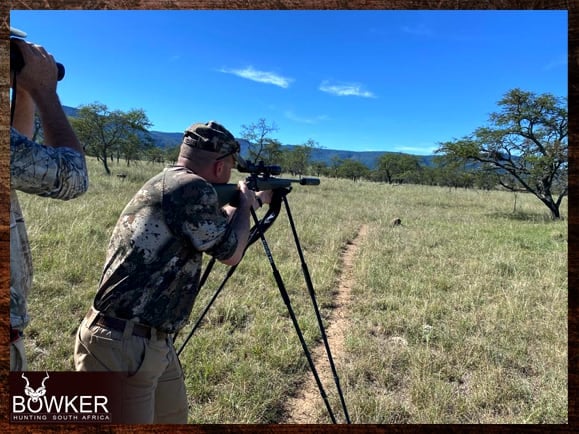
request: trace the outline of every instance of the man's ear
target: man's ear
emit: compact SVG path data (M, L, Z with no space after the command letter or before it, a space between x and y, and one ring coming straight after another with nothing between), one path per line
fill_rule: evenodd
M212 169L215 176L219 177L223 171L224 169L224 161L222 160L218 160L214 162L213 167Z

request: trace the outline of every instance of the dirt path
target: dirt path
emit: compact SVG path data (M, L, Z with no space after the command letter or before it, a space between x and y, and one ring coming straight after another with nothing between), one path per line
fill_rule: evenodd
M351 296L351 290L355 282L353 278L353 264L358 252L360 241L367 236L368 227L364 224L360 229L355 239L349 243L342 255L342 273L338 282L338 287L334 302L335 308L331 313L327 323L326 333L333 360L340 377L338 363L344 351L344 332L348 325L348 308ZM312 373L309 371L305 383L295 398L289 399L286 407L287 415L286 423L304 424L311 423L331 423L316 382ZM322 340L319 345L311 351L313 361L327 395L331 396L336 389L331 369L328 360L323 342ZM341 405L334 405L332 409L337 422L345 423ZM323 414L319 413L320 404L323 409Z

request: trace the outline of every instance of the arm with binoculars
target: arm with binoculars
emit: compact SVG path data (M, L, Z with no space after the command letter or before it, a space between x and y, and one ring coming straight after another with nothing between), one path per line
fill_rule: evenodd
M30 43L18 38L10 38L11 53L10 82L12 92L10 129L11 175L11 187L24 192L64 200L72 199L85 192L88 186L88 176L83 148L69 122L57 94L57 82L61 77L62 68L58 68L53 56L42 46ZM42 125L43 143L34 142L34 115L37 111Z
M238 165L238 170L243 173L249 173L245 181L249 189L256 192L261 191L285 189L291 189L291 185L295 183L302 185L319 185L321 181L317 178L304 178L296 179L278 178L274 176L281 174L281 167L277 166L266 166L262 161L257 165L247 162L243 162ZM219 205L223 206L228 204L236 208L239 203L239 192L237 184L213 184L219 199Z
M30 138L32 117L35 107L39 114L42 123L46 145L53 147L68 147L84 155L83 149L72 129L65 114L57 94L57 81L61 80L64 75L64 67L56 62L53 57L44 47L30 43L18 38L10 38L11 80L16 110L13 110L13 126L22 133Z

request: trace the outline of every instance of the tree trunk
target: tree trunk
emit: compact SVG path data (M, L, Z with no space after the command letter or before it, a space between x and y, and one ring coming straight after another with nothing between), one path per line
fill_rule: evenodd
M547 198L545 198L541 199L544 204L548 207L551 213L551 216L553 220L557 220L561 218L560 213L559 206L553 201L551 197Z
M108 166L106 152L105 152L103 156L103 164L107 175L111 175L111 172Z

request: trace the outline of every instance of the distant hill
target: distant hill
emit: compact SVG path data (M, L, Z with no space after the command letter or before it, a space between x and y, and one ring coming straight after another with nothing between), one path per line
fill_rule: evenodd
M70 117L76 117L78 112L78 109L71 107L67 106L63 106L63 109L66 115Z
M312 161L317 162L323 162L330 166L334 158L343 159L351 159L362 163L371 169L375 169L379 158L387 152L379 151L360 151L338 150L318 148L313 150L311 157ZM183 133L170 133L154 131L149 131L156 145L162 148L168 148L179 145L182 139ZM241 156L248 156L249 143L246 139L237 138L241 145ZM426 166L434 166L432 154L427 156L418 156L421 165ZM283 148L291 148L296 145L282 145Z
M351 159L360 162L371 169L375 169L379 158L389 152L373 151L354 151L319 148L314 150L311 157L313 162L322 162L329 165L334 158L343 159ZM183 136L183 132L169 132L149 131L155 145L163 149L171 148L180 145ZM430 167L434 166L433 155L418 156L421 165ZM237 139L241 145L241 156L248 155L249 143L243 139ZM66 115L72 117L76 117L78 112L76 108L67 106L63 106ZM281 146L290 148L296 145L287 144Z

